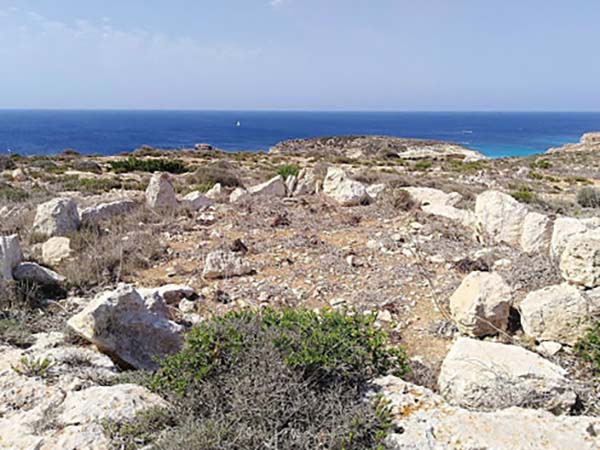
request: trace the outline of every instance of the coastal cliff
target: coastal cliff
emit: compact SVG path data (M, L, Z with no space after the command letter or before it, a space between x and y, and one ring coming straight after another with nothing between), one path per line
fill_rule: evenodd
M554 148L550 148L546 153L573 152L600 151L600 132L591 132L583 135L578 143L567 144L561 147Z

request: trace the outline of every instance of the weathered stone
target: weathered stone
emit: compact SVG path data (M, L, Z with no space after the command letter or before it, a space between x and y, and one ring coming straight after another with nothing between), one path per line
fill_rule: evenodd
M525 217L523 224L521 237L520 241L521 247L525 252L530 254L537 253L547 253L549 251L552 229L552 221L548 216L534 212L530 212Z
M154 357L160 358L180 350L183 342L181 326L169 320L165 312L167 308L159 298L154 297L151 304L147 304L139 293L130 285L121 285L116 290L100 294L79 313L68 321L68 326L78 334L95 345L102 351L135 368L152 370L157 367Z
M486 272L473 272L466 277L450 299L450 311L461 333L471 336L478 337L493 335L506 330L512 301L512 291L499 274Z
M521 321L525 334L534 338L539 341L555 341L565 344L573 345L586 331L593 317L600 314L600 299L593 300L585 298L577 288L566 283L559 285L551 286L529 293L525 299L520 303Z
M298 179L293 193L294 196L311 195L321 191L322 186L314 170L312 169L301 169L298 175Z
M235 189L234 190L230 195L229 200L231 203L242 202L247 200L250 198L250 194L246 189L239 187Z
M285 197L287 194L287 189L284 181L282 177L278 175L264 183L249 188L248 191L251 195L261 196L278 197Z
M342 169L334 167L330 167L323 183L323 193L332 198L338 203L343 206L355 206L368 203L370 198L364 185L357 181L350 179Z
M247 275L253 272L252 268L234 253L229 251L217 250L207 255L203 272L203 277L208 279L225 278Z
M216 183L212 188L205 193L205 196L210 199L216 202L223 202L227 200L228 196L226 191L220 183Z
M42 204L37 207L33 227L33 231L40 234L48 237L57 236L65 236L77 230L80 225L80 218L77 206L73 200L69 198L57 198Z
M62 237L56 236L43 243L41 248L42 254L42 259L44 263L52 265L57 264L70 257L72 253L72 250L70 246L70 239L66 237Z
M170 176L166 173L155 173L151 178L148 186L146 190L146 201L149 207L154 208L174 208L178 206L178 202L174 188L170 180Z
M600 286L600 230L594 230L578 234L569 239L560 259L560 268L563 278L569 282L591 288Z
M504 243L512 246L516 246L520 245L523 224L527 213L527 208L509 195L496 191L487 191L477 196L475 210L478 230L485 236L491 238L493 242L500 243Z
M64 282L66 278L51 270L31 262L26 262L18 265L13 271L13 275L16 280L28 282L44 286L49 286L58 285Z
M378 198L380 194L382 194L386 189L386 185L381 183L379 184L373 184L367 187L366 189L368 194L370 198L374 200Z
M551 240L551 254L552 258L559 261L569 239L574 236L589 230L585 223L578 219L569 217L560 217L555 220Z
M215 203L210 199L203 193L199 191L194 191L184 196L181 202L183 206L188 208L193 211L197 211L209 207Z
M298 181L298 177L294 175L290 175L286 178L285 182L286 190L289 194L293 193L297 185Z
M455 206L462 199L461 195L455 192L448 194L440 190L430 188L418 187L407 187L402 189L407 191L413 199L421 208L425 213L457 221L469 227L474 226L475 221L474 214L470 211L460 209Z
M572 385L566 377L566 370L546 360L540 356L521 347L465 338L458 338L443 362L438 382L440 392L447 401L454 405L473 410L495 410L508 408L514 406L545 409L557 413L565 413L576 403L576 395L572 390Z
M197 297L197 294L194 289L188 286L172 284L168 284L157 288L141 288L137 291L145 298L149 296L157 294L167 304L176 304L183 299L193 299Z
M95 224L101 221L106 220L114 216L128 213L135 208L136 204L132 199L123 199L107 203L102 203L95 206L83 209L80 214L81 222L85 224Z
M18 235L12 235L10 236L6 236L0 237L0 281L9 281L13 280L13 270L21 263L23 256Z
M380 389L380 393L391 403L393 426L387 441L392 450L569 450L597 450L600 419L596 417L576 416L556 416L546 411L518 408L514 407L494 412L476 412L448 405L440 396L425 388L408 383L396 377L389 376L375 380L374 384Z

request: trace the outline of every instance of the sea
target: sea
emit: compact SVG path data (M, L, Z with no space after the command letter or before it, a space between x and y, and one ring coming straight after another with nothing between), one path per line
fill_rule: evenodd
M550 148L578 141L583 132L600 131L600 112L337 112L279 111L213 111L73 110L0 110L0 153L15 153L23 155L48 155L58 153L67 148L86 154L110 155L133 150L143 145L166 149L180 149L193 147L196 143L205 143L226 151L267 151L272 146L287 139L323 136L369 134L450 141L479 151L489 157L524 156L543 152Z

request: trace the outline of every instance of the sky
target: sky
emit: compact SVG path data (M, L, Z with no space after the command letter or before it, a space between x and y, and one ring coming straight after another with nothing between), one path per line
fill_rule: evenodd
M0 0L0 108L65 108L292 110L547 110L600 111L600 0L145 0Z

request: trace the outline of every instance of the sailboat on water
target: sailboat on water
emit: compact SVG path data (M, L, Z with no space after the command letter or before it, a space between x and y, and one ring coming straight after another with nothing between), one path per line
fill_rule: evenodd
M237 127L241 127L241 123L238 119L238 122L237 120L235 126Z

